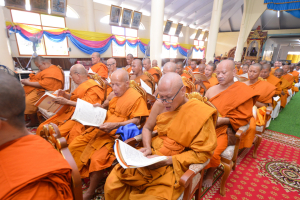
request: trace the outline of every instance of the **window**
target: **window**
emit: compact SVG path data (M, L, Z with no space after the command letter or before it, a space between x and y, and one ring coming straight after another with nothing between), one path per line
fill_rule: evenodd
M60 17L24 11L14 10L12 8L11 13L13 22L17 23L21 23L31 27L44 30L48 30L61 28L65 28L65 17ZM61 42L57 43L52 41L45 36L40 40L40 42L37 46L37 54L40 55L56 56L60 55L62 56L69 55L67 39L65 39ZM33 53L32 42L26 40L18 34L16 34L16 38L19 52L20 55L32 55Z
M203 47L204 45L204 41L200 40L194 40L194 47L195 45L198 49L198 47Z
M177 48L175 51L171 46L169 50L167 50L163 45L162 50L162 57L165 58L176 58L177 56ZM178 37L174 36L167 35L163 35L163 41L167 43L168 44L173 45L177 45L178 43Z
M126 28L122 27L115 26L111 26L112 33L114 36L115 34L117 38L122 39L133 40L137 39L137 30L135 29ZM116 42L112 42L112 51L113 57L126 57L127 54L131 54L135 57L137 57L137 48L130 47L127 43L123 46L119 46Z

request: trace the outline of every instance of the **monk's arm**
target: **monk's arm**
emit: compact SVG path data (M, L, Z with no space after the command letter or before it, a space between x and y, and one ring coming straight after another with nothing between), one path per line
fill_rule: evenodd
M230 118L224 117L218 117L217 124L217 126L225 125L229 125L230 123Z
M267 107L269 105L266 103L264 103L256 101L255 106L259 108L265 106Z
M30 82L29 79L25 79L20 82L24 85L35 87L38 88L43 88L40 84L39 82Z
M110 100L115 97L115 93L113 92L111 92L107 97L107 99L103 102L102 107L103 108L108 108Z

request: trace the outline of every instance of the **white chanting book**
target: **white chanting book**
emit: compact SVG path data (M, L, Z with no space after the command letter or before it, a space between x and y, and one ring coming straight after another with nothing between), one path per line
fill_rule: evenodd
M152 90L141 78L140 80L141 86L146 92L147 93L151 95L152 95Z
M96 72L93 72L91 68L89 68L88 73L90 74L94 74Z
M159 156L152 158L148 158L143 155L143 153L127 144L118 139L116 141L115 139L114 151L117 159L120 164L124 169L129 168L137 168L149 166L151 165L167 159L169 159L165 156Z
M67 107L68 106L55 103L55 99L58 97L52 94L57 94L57 92L45 92L45 94L35 103L35 107L36 106L40 108L44 109L49 112L60 114L62 112L59 112L64 110L62 109Z
M75 111L71 119L77 121L82 124L88 126L94 126L99 127L104 121L106 117L107 110L104 109L100 107L95 107L91 104L85 101L78 98L76 106Z

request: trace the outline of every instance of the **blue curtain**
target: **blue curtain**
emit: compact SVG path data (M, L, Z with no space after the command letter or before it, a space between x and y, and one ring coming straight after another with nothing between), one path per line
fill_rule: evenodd
M298 18L300 18L300 1L294 0L264 0L264 4L265 2L267 4L267 8L272 10L279 11L285 11Z

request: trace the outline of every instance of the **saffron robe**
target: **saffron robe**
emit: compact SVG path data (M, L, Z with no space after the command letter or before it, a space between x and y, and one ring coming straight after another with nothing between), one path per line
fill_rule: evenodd
M250 123L250 126L243 140L240 141L240 148L249 148L252 144L255 137L255 132L256 127L252 112L252 109L255 104L257 97L258 97L254 91L245 84L240 82L236 82L225 90L216 95L209 100L217 109L222 117L226 117L230 119L230 123L232 127L235 132L241 127L249 123L252 117L253 119L253 123ZM218 145L214 152L213 156L210 161L206 168L215 167L219 166L221 158L220 156L222 152L226 149L228 144L227 131L228 125L221 125L216 128L217 137L217 141Z
M98 63L96 64L95 64L91 67L92 71L96 73L103 78L107 78L108 76L108 69L106 65L102 63Z
M212 153L216 146L216 141L215 128L212 115L216 113L215 109L196 99L191 99L180 107L173 111L163 113L157 116L156 121L158 136L152 138L151 146L153 155L157 155L172 156L173 165L164 166L154 170L151 170L146 167L133 169L123 169L119 164L115 166L113 170L107 178L105 186L105 200L118 200L129 199L133 200L168 199L177 199L185 189L178 184L181 177L188 169L190 164L204 163L211 157Z
M289 81L288 81L282 76L280 80L281 80L281 88L284 93L285 93L285 95L281 95L281 107L285 108L284 107L286 106L287 102L287 97L289 96L288 91L288 90L292 88L292 87Z
M184 70L189 71L191 68L191 66L188 66L184 68L186 69Z
M152 68L151 69L147 71L154 77L155 83L158 83L160 79L160 74L159 73L156 69Z
M44 93L45 90L52 91L58 90L59 89L63 89L64 85L63 86L64 78L64 77L61 71L57 66L53 65L50 66L50 67L44 70L39 72L36 74L29 74L30 82L37 82L44 88L38 88L31 86L24 86L23 88L25 92L26 96L25 100L26 104L25 114L32 114L36 113L38 108L34 105L41 97Z
M295 71L294 71L290 73L294 76L294 80L297 84L299 81L299 72Z
M183 73L182 72L181 77L186 77L186 78L191 80L192 82L192 77L189 75L185 73Z
M30 134L6 143L0 146L0 193L0 199L10 200L11 199L43 199L48 200L52 199L63 200L67 199L71 200L73 197L71 187L71 168L67 161L47 142L39 136L33 135Z
M91 127L86 130L79 136L74 139L69 146L69 149L76 162L82 178L89 177L89 173L102 170L110 167L113 162L115 158L113 147L114 143L114 136L117 129L112 130L110 133L105 132L95 127ZM109 107L107 113L106 119L104 123L109 122L123 122L136 117L145 117L149 115L146 103L138 91L130 88L120 97L114 97L109 103Z
M266 79L269 83L273 84L276 88L275 95L280 95L282 91L280 84L281 84L281 80L276 77L275 76L270 74L268 78Z
M284 74L286 75L282 75L282 77L289 81L291 85L292 91L297 92L300 90L298 88L293 86L294 84L294 76L291 74Z
M236 74L239 75L243 74L243 71L241 67L240 68L239 70L236 66L235 68L236 70Z
M134 81L138 83L139 85L140 83L141 78L152 90L152 93L154 93L155 89L155 82L152 81L147 75L143 74L142 75L135 78Z
M207 81L203 81L203 83L207 90L211 87L216 85L219 84L219 83L216 77L212 77ZM205 89L201 88L200 92L203 96L204 91L204 90Z
M40 136L40 131L42 130L44 125L51 123L53 123L57 125L60 131L61 135L62 136L66 138L68 144L70 144L74 138L84 131L85 131L86 127L80 123L71 119L76 107L72 106L68 106L63 113L59 115L57 114L56 114L41 124L40 125L37 129L36 134ZM73 101L77 102L78 98L88 102L92 104L96 104L97 103L102 104L102 103L104 99L104 89L96 82L92 79L89 79L81 84L75 89L71 95L70 100Z

